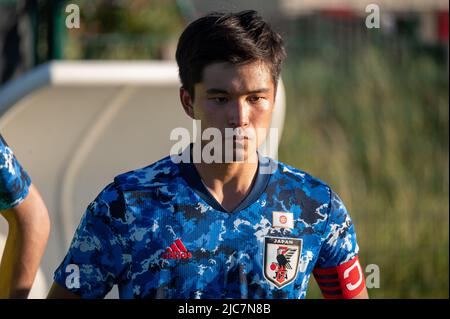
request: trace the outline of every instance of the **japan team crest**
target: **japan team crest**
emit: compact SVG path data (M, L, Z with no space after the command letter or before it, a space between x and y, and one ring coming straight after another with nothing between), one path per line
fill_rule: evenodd
M297 276L299 261L301 255L302 245L302 240L293 238L265 237L264 252L264 276L267 280L278 288L281 288L294 281Z

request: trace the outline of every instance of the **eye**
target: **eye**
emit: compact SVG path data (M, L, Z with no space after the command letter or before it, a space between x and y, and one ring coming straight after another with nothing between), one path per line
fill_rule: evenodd
M259 96L252 96L248 98L249 102L252 103L258 103L262 101L263 99L263 97Z
M215 97L208 99L211 100L215 102L217 104L224 104L228 102L228 98L224 97Z

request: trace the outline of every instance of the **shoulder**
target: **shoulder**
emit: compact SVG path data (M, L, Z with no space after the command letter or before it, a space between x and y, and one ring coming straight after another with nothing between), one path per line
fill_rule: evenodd
M114 178L114 183L116 187L122 191L133 191L159 187L164 186L172 182L179 175L179 171L177 165L171 161L170 155L148 166L127 172L119 175Z
M113 182L104 187L94 200L90 203L87 209L88 217L100 218L104 218L123 219L125 215L125 206L122 194Z
M283 186L291 187L301 189L307 193L314 197L318 197L322 201L326 202L330 202L332 191L329 185L328 185L323 181L313 176L306 172L299 169L278 161L274 161L277 165L277 169L274 175L277 182Z
M300 219L307 225L316 227L319 232L324 232L331 213L333 209L333 202L334 192L327 183L301 170L283 163L277 162L277 168L271 179L268 189L268 196L282 202L285 207L292 209L300 208L302 213Z
M7 144L6 144L5 140L4 140L2 135L0 133L0 147L1 151L4 147L6 147Z
M10 208L16 206L24 200L28 193L31 182L30 177L22 167L15 157L13 152L0 135L0 210Z
M167 198L163 195L173 189L176 185L179 174L178 166L172 162L170 157L168 156L145 167L126 172L115 177L113 181L103 189L94 201L88 207L92 216L110 218L114 219L121 223L130 224L140 215L143 206L156 205L160 201Z
M7 162L8 160L11 161L13 160L13 153L11 149L10 149L8 145L3 139L1 135L0 136L0 167L2 168L6 167Z

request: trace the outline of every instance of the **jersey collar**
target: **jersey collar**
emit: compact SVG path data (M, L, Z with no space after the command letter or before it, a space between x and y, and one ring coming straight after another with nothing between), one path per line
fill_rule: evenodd
M266 188L272 174L266 173L262 174L262 168L268 165L273 165L272 159L262 156L258 151L258 166L256 178L251 190L238 206L231 211L229 211L222 206L214 197L205 186L192 160L192 149L193 145L192 142L189 146L190 152L190 160L188 163L180 162L178 165L181 175L189 186L206 202L214 209L219 211L231 213L243 210L253 204L257 200L258 200ZM182 152L188 151L187 148Z

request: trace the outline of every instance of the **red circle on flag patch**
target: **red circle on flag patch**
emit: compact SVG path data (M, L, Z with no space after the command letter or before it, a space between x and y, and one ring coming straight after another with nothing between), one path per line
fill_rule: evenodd
M287 217L285 215L281 215L283 216L280 216L279 220L281 224L285 224L287 221Z

